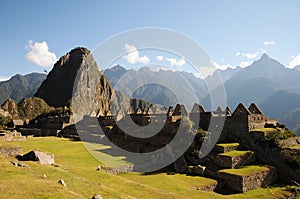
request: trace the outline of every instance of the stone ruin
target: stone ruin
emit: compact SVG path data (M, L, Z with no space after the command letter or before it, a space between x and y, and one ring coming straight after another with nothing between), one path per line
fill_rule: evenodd
M223 141L234 132L238 132L239 136L248 133L248 135L251 130L268 126L276 126L277 120L270 120L253 102L248 108L241 102L233 112L228 106L223 110L220 106L214 111L206 111L204 107L195 103L190 113L187 110L184 105L177 105L173 107L158 109L156 106L156 110L150 108L146 110L139 110L134 113L126 113L119 121L131 119L137 124L141 126L145 126L152 122L163 124L176 124L184 116L189 117L194 123L194 127L203 129L208 132L211 122L219 118L223 119L224 123L221 136L218 143ZM205 158L191 165L187 163L187 157L182 156L180 159L174 162L174 167L176 172L186 173L203 176L220 180L219 186L210 189L220 190L220 187L226 187L237 192L243 192L263 186L267 186L273 183L278 177L276 168L270 167L264 167L250 175L231 174L231 169L241 169L245 166L255 164L256 160L255 154L251 151L245 151L239 152L238 148L239 144L230 144L227 146L217 145L211 153ZM176 134L176 129L170 129L173 125L168 126L159 133L159 139L155 138L151 138L142 142L128 135L118 128L116 122L116 116L110 115L97 117L99 124L106 129L105 133L113 143L129 151L142 153L154 151L162 147L171 140L174 133ZM38 121L36 129L36 136L46 136L50 135L55 136L71 137L77 134L75 126L71 117L58 116L58 117L43 118ZM95 121L92 116L84 116L84 122ZM25 132L30 132L30 129L23 128ZM238 154L229 155L230 151ZM110 129L105 127L111 126Z
M276 126L277 122L276 120L271 120L259 109L257 105L253 103L248 108L243 104L241 102L233 112L227 106L224 111L219 106L216 111L206 111L204 107L196 103L195 103L191 111L189 113L184 105L177 104L174 109L171 105L169 108L153 106L143 110L139 109L134 112L130 111L121 115L113 115L109 114L97 117L101 125L107 126L114 125L116 121L126 120L126 119L130 118L137 124L141 126L146 126L151 122L164 123L168 120L174 123L182 118L182 116L187 116L194 122L195 128L200 128L207 131L210 125L212 120L219 118L224 118L224 124L222 134L224 134L236 131L243 132L248 132L256 128L263 128L267 124ZM64 136L76 134L76 130L72 116L67 115L65 116L51 116L35 120L33 125L24 125L20 127L21 121L18 121L18 131L22 133L23 136L31 135L38 136L53 136L64 135ZM84 116L86 119L93 116Z

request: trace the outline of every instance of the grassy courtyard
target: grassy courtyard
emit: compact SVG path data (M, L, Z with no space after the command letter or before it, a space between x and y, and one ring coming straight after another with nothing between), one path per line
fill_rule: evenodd
M16 167L12 165L10 161L16 161L16 158L8 158L0 155L0 198L90 198L96 193L100 194L104 198L184 198L252 198L252 196L266 198L274 198L274 194L279 196L287 193L284 188L278 187L255 190L244 194L231 195L223 196L213 192L208 192L197 190L203 187L215 184L215 180L194 176L180 175L182 174L169 175L165 173L159 173L150 175L146 175L139 173L128 173L116 175L111 174L101 171L96 171L97 166L103 164L94 158L86 149L82 142L52 137L44 137L34 138L30 137L27 141L9 142L0 141L1 147L8 146L21 146L24 154L32 150L38 150L55 154L55 166L51 165L40 165L35 162L23 162L31 168ZM112 164L121 165L125 163L122 157L115 157L104 154L100 154L104 159ZM68 186L66 188L57 182L62 178ZM93 146L96 148L108 147L106 146Z

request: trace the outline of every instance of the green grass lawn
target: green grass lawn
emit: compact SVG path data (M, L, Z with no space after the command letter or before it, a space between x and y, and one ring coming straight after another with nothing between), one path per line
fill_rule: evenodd
M241 168L235 169L224 169L219 171L219 172L223 173L234 174L232 175L248 176L252 174L257 172L266 171L270 170L270 168L266 166L252 165L248 166L246 166Z
M222 143L218 144L215 145L226 148L227 147L238 147L239 145L239 143Z
M104 198L161 198L165 199L172 198L229 198L233 197L240 198L250 198L246 195L252 193L224 196L211 192L206 192L192 189L197 188L217 183L215 180L195 176L195 177L177 174L173 175L168 175L165 173L146 175L139 173L130 173L115 175L110 174L100 171L96 171L97 166L102 164L91 155L86 149L82 142L74 141L53 137L42 137L38 138L30 138L26 141L10 142L6 142L0 141L1 146L22 146L24 154L34 149L55 154L55 164L60 165L57 167L50 165L40 165L35 162L23 162L31 168L15 167L10 163L17 160L14 158L8 158L0 155L0 198L90 198L96 193L100 194ZM281 194L285 192L277 188L270 189L262 189L254 193L257 197L272 198L271 191L276 191ZM123 157L113 157L102 153L104 162L108 161L112 164L119 165L124 163ZM59 179L63 179L66 183L68 187L64 187L58 183ZM96 149L105 147L107 146L94 146ZM46 179L42 176L46 174Z
M251 130L253 132L257 131L258 132L268 132L279 131L277 129L271 128L259 128Z
M229 152L219 154L219 155L232 157L236 156L240 156L245 155L249 153L255 153L251 151L244 151L234 150Z
M289 147L291 149L295 149L300 150L300 145L297 145Z

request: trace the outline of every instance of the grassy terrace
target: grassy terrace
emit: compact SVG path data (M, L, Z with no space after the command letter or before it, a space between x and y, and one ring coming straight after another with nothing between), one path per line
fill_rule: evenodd
M235 156L240 156L245 155L249 153L255 153L251 151L244 151L235 150L228 152L219 154L219 155L226 156L234 157Z
M273 128L256 128L258 129L254 129L250 132L256 132L254 131L261 132L272 132L277 130Z
M289 147L291 149L295 149L300 150L300 145L297 145Z
M227 148L225 147L238 147L239 145L239 143L222 143L220 144L216 144L216 146Z
M162 198L166 199L171 198L217 198L250 198L254 197L271 198L275 197L272 193L278 195L289 193L283 188L262 189L251 191L245 194L241 194L224 196L211 192L200 191L195 189L215 184L215 180L199 177L195 177L177 174L168 176L165 172L151 175L144 175L140 173L130 173L115 175L109 174L104 172L96 171L97 166L102 164L91 155L87 151L82 143L69 140L52 137L46 137L44 138L30 138L26 141L12 142L0 142L4 146L8 145L13 146L22 146L24 153L35 149L55 154L55 163L61 166L41 165L35 162L23 162L31 168L14 167L10 162L17 160L14 158L7 158L0 155L0 188L1 198L90 198L96 193L101 194L105 199L114 198ZM103 154L103 159L108 159L109 162L118 165L123 163L122 157L114 157ZM57 183L59 179L63 179L66 183L68 187L64 187ZM46 174L46 179L42 176ZM95 145L95 149L99 147Z
M263 171L269 171L270 169L269 167L265 166L252 165L250 166L246 166L241 168L235 169L227 169L221 170L218 172L225 173L235 175L244 176L248 176L254 173L260 172Z

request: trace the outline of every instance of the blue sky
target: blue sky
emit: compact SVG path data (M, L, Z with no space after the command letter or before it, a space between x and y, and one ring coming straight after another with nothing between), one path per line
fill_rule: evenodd
M258 0L250 1L231 0L191 1L168 0L162 1L135 1L131 0L123 1L119 0L101 1L54 1L22 1L0 0L0 6L1 46L0 61L0 78L9 77L17 73L24 74L35 72L41 72L52 69L40 65L47 65L49 60L57 59L76 46L82 46L92 49L111 36L130 29L148 27L159 27L171 29L182 33L190 37L200 44L219 67L242 65L246 65L259 58L262 52L266 52L287 66L294 59L294 65L300 63L300 47L300 39L299 35L300 29L300 1L295 0L279 1ZM39 56L45 56L45 54L39 53L27 55L30 51L48 48L47 61L39 60Z

